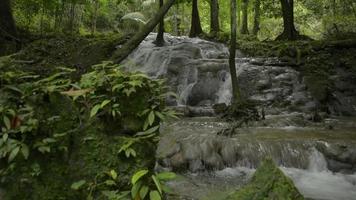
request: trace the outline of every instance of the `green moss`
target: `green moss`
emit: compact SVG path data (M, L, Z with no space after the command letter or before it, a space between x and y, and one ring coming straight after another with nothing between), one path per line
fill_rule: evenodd
M251 180L251 182L240 190L230 195L226 200L287 200L302 200L304 199L292 182L289 178L284 175L282 171L277 168L271 159L266 159L262 164L256 171Z
M116 48L116 46L125 42L127 38L121 35L117 34L115 35L109 35L90 37L55 36L37 40L29 44L19 52L12 56L13 62L10 64L21 70L44 76L47 76L55 72L55 67L63 67L63 66L77 69L78 75L88 71L92 65L97 64L105 60L109 60Z

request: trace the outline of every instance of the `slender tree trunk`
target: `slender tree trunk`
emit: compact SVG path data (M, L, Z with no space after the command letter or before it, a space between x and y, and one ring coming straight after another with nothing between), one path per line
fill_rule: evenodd
M213 36L217 36L218 32L220 31L219 22L219 5L218 0L211 0L210 5L210 20L211 24L210 27L210 31Z
M240 93L237 80L236 65L235 61L236 49L236 37L237 33L236 12L236 0L231 0L231 9L230 13L231 17L231 36L230 47L229 66L232 84L233 100L232 102L233 104L239 101L240 99Z
M200 19L198 7L198 0L193 0L192 5L192 15L191 24L191 28L190 32L189 37L196 37L203 33L200 21Z
M155 44L160 47L164 45L165 41L164 40L164 17L162 17L159 24L157 37L156 38ZM163 0L159 0L159 9L161 9L163 5Z
M241 0L237 0L237 29L240 29L241 27L241 20L242 22L241 17L241 6L242 8L241 4Z
M282 9L283 19L284 30L282 34L277 37L277 40L295 40L299 37L299 33L296 30L294 24L294 4L293 0L281 0Z
M92 20L92 24L91 33L92 35L95 34L97 25L97 19L98 13L100 2L97 0L95 0L94 3L94 11Z
M156 26L161 20L165 15L171 7L174 4L175 0L168 0L161 8L155 16L143 27L141 31L137 33L127 42L119 49L115 52L112 58L115 62L119 63L123 61L147 36Z
M179 8L179 4L177 4L175 5L174 16L174 23L173 28L174 26L174 31L175 35L177 35L178 37L179 33L179 25L178 18Z
M336 12L337 8L336 0L332 0L332 8L333 16L336 16Z
M40 29L41 37L43 34L43 26L44 22L45 8L45 0L42 0L42 9L40 21Z
M17 31L11 8L11 1L9 0L0 0L0 55L1 55L9 53L8 49L11 49L10 52L21 49L21 42L18 37Z
M72 35L74 31L75 12L75 9L76 5L73 1L70 5L70 9L69 24L69 30Z
M256 35L257 35L260 29L260 0L255 0L254 9L254 21L253 34Z
M242 0L242 21L241 34L249 34L248 27L248 6L249 0Z

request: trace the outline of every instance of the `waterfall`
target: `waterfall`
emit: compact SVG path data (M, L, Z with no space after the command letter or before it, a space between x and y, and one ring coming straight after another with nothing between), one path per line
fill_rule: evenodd
M319 152L316 148L312 148L312 150L309 157L309 163L308 170L312 172L327 172L329 171L327 166L327 162L323 154Z
M139 46L122 64L123 68L130 71L141 71L154 78L164 78L172 92L175 92L179 98L173 101L166 102L171 106L192 106L209 108L215 104L220 103L230 104L232 96L231 81L229 72L228 55L229 55L228 48L223 44L215 42L203 40L198 38L178 37L165 34L166 45L162 47L157 47L153 44L156 34L150 33L147 37ZM247 98L263 105L266 113L275 112L277 107L283 111L297 108L300 110L307 112L314 109L315 104L313 99L306 90L304 85L299 79L299 73L294 69L288 66L278 67L281 63L277 59L265 58L256 59L243 57L242 53L238 51L236 61L237 75L241 93Z

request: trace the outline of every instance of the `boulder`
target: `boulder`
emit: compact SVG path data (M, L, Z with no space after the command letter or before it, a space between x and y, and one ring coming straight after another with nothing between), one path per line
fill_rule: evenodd
M303 200L304 198L293 184L292 180L285 176L281 170L275 165L271 159L267 159L262 162L261 166L257 169L250 182L245 186L241 189L233 193L226 198L226 200L284 200L288 199L299 200Z

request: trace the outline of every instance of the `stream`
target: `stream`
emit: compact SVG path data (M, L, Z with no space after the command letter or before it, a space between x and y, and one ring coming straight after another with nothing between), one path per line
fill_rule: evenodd
M168 199L183 199L222 200L230 193L246 184L263 159L270 156L284 173L293 180L296 186L306 199L321 200L356 200L356 119L351 117L336 117L338 106L329 109L335 112L319 123L311 123L310 118L318 103L312 98L299 72L293 68L275 58L248 58L238 51L236 55L236 64L238 79L242 94L248 99L258 103L258 109L265 109L266 119L251 123L238 129L236 135L229 136L219 135L219 131L228 128L230 124L216 117L212 105L223 103L229 104L231 100L231 83L228 67L228 50L225 45L196 38L180 37L165 35L166 43L165 47L154 47L155 34L150 34L122 65L128 70L143 72L154 78L165 78L170 89L177 94L178 98L167 99L167 104L189 116L179 120L163 123L161 129L161 137L157 151L157 171L175 171L179 178L168 183L174 192ZM356 105L350 105L350 109L355 109Z

